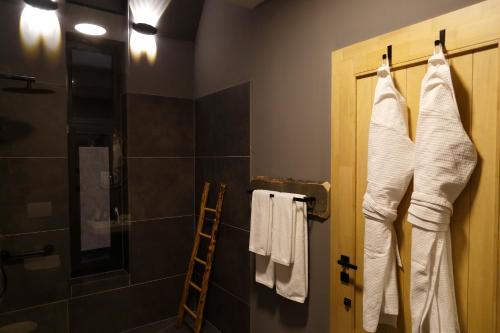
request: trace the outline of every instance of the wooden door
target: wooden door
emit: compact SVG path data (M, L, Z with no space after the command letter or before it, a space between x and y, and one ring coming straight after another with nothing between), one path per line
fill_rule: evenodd
M497 301L500 297L498 268L500 256L498 246L499 231L500 147L500 49L500 0L490 0L333 52L332 58L332 201L331 254L331 332L362 332L363 249L364 221L361 205L366 186L368 129L376 80L375 70L381 64L381 56L390 44L393 49L393 61L392 74L397 87L407 100L410 130L410 137L414 140L419 107L420 85L427 68L426 62L433 50L433 41L438 38L440 29L446 29L447 56L451 66L454 87L463 123L478 151L478 164L468 185L456 202L451 227L456 296L462 332L500 332L500 308ZM409 295L410 273L411 226L406 219L412 186L400 205L398 219L395 223L403 266L398 272L400 300L400 314L398 320L398 328L380 327L379 332L411 332ZM347 255L358 267L358 271L348 270L351 280L348 284L340 283L341 267L336 263L341 255ZM351 299L351 307L344 306L344 299Z

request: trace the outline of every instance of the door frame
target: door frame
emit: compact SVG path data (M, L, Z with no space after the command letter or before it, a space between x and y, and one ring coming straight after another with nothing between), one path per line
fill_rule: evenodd
M380 64L381 55L385 53L388 45L392 45L392 64L394 69L425 63L432 53L434 40L439 38L439 30L446 29L446 49L448 54L456 54L497 44L500 37L500 0L489 0L424 21L332 52L331 159L331 176L332 192L331 196L330 273L330 332L349 333L355 330L354 304L350 309L344 305L344 296L355 302L355 288L361 288L353 283L345 284L340 283L341 268L337 262L341 255L350 256L352 262L362 262L364 258L356 258L355 242L356 230L355 226L356 216L356 80L361 77L373 75ZM494 303L500 298L498 267L500 263L498 252L498 229L495 247L497 254L497 266L486 268L495 270L497 278L497 285L492 295L496 295ZM496 332L500 333L500 306L494 305L492 319ZM352 282L355 271L349 270ZM496 181L499 180L500 171L496 171ZM497 153L497 166L500 159Z

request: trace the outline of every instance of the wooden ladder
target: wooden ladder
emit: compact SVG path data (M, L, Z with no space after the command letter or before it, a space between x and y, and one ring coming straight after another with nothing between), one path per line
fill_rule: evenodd
M186 311L194 320L194 332L197 333L201 331L204 309L211 271L216 242L217 231L219 226L224 195L226 188L226 184L220 184L215 209L206 207L207 200L210 187L210 183L205 182L202 195L200 211L194 243L185 280L181 299L179 307L177 322L177 327L180 328L184 322ZM204 266L204 270L201 287L192 281L195 264L199 264ZM199 293L198 303L195 309L191 309L187 304L190 287ZM208 248L206 259L199 258L198 253L202 237L210 241ZM210 235L203 230L205 220L213 222ZM214 218L206 218L206 213L208 213Z

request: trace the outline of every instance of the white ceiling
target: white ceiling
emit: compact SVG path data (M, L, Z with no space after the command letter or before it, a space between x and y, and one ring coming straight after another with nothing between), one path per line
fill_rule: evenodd
M262 3L267 0L228 0L238 5L248 8L254 8Z

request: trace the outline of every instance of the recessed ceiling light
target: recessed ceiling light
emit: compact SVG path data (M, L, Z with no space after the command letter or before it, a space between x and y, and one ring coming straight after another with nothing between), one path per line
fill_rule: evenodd
M48 10L57 10L58 8L58 3L50 0L24 0L25 3L31 6L39 9Z
M75 29L79 32L87 35L98 36L104 35L107 32L106 29L101 26L93 24L87 23L80 23L75 25Z

